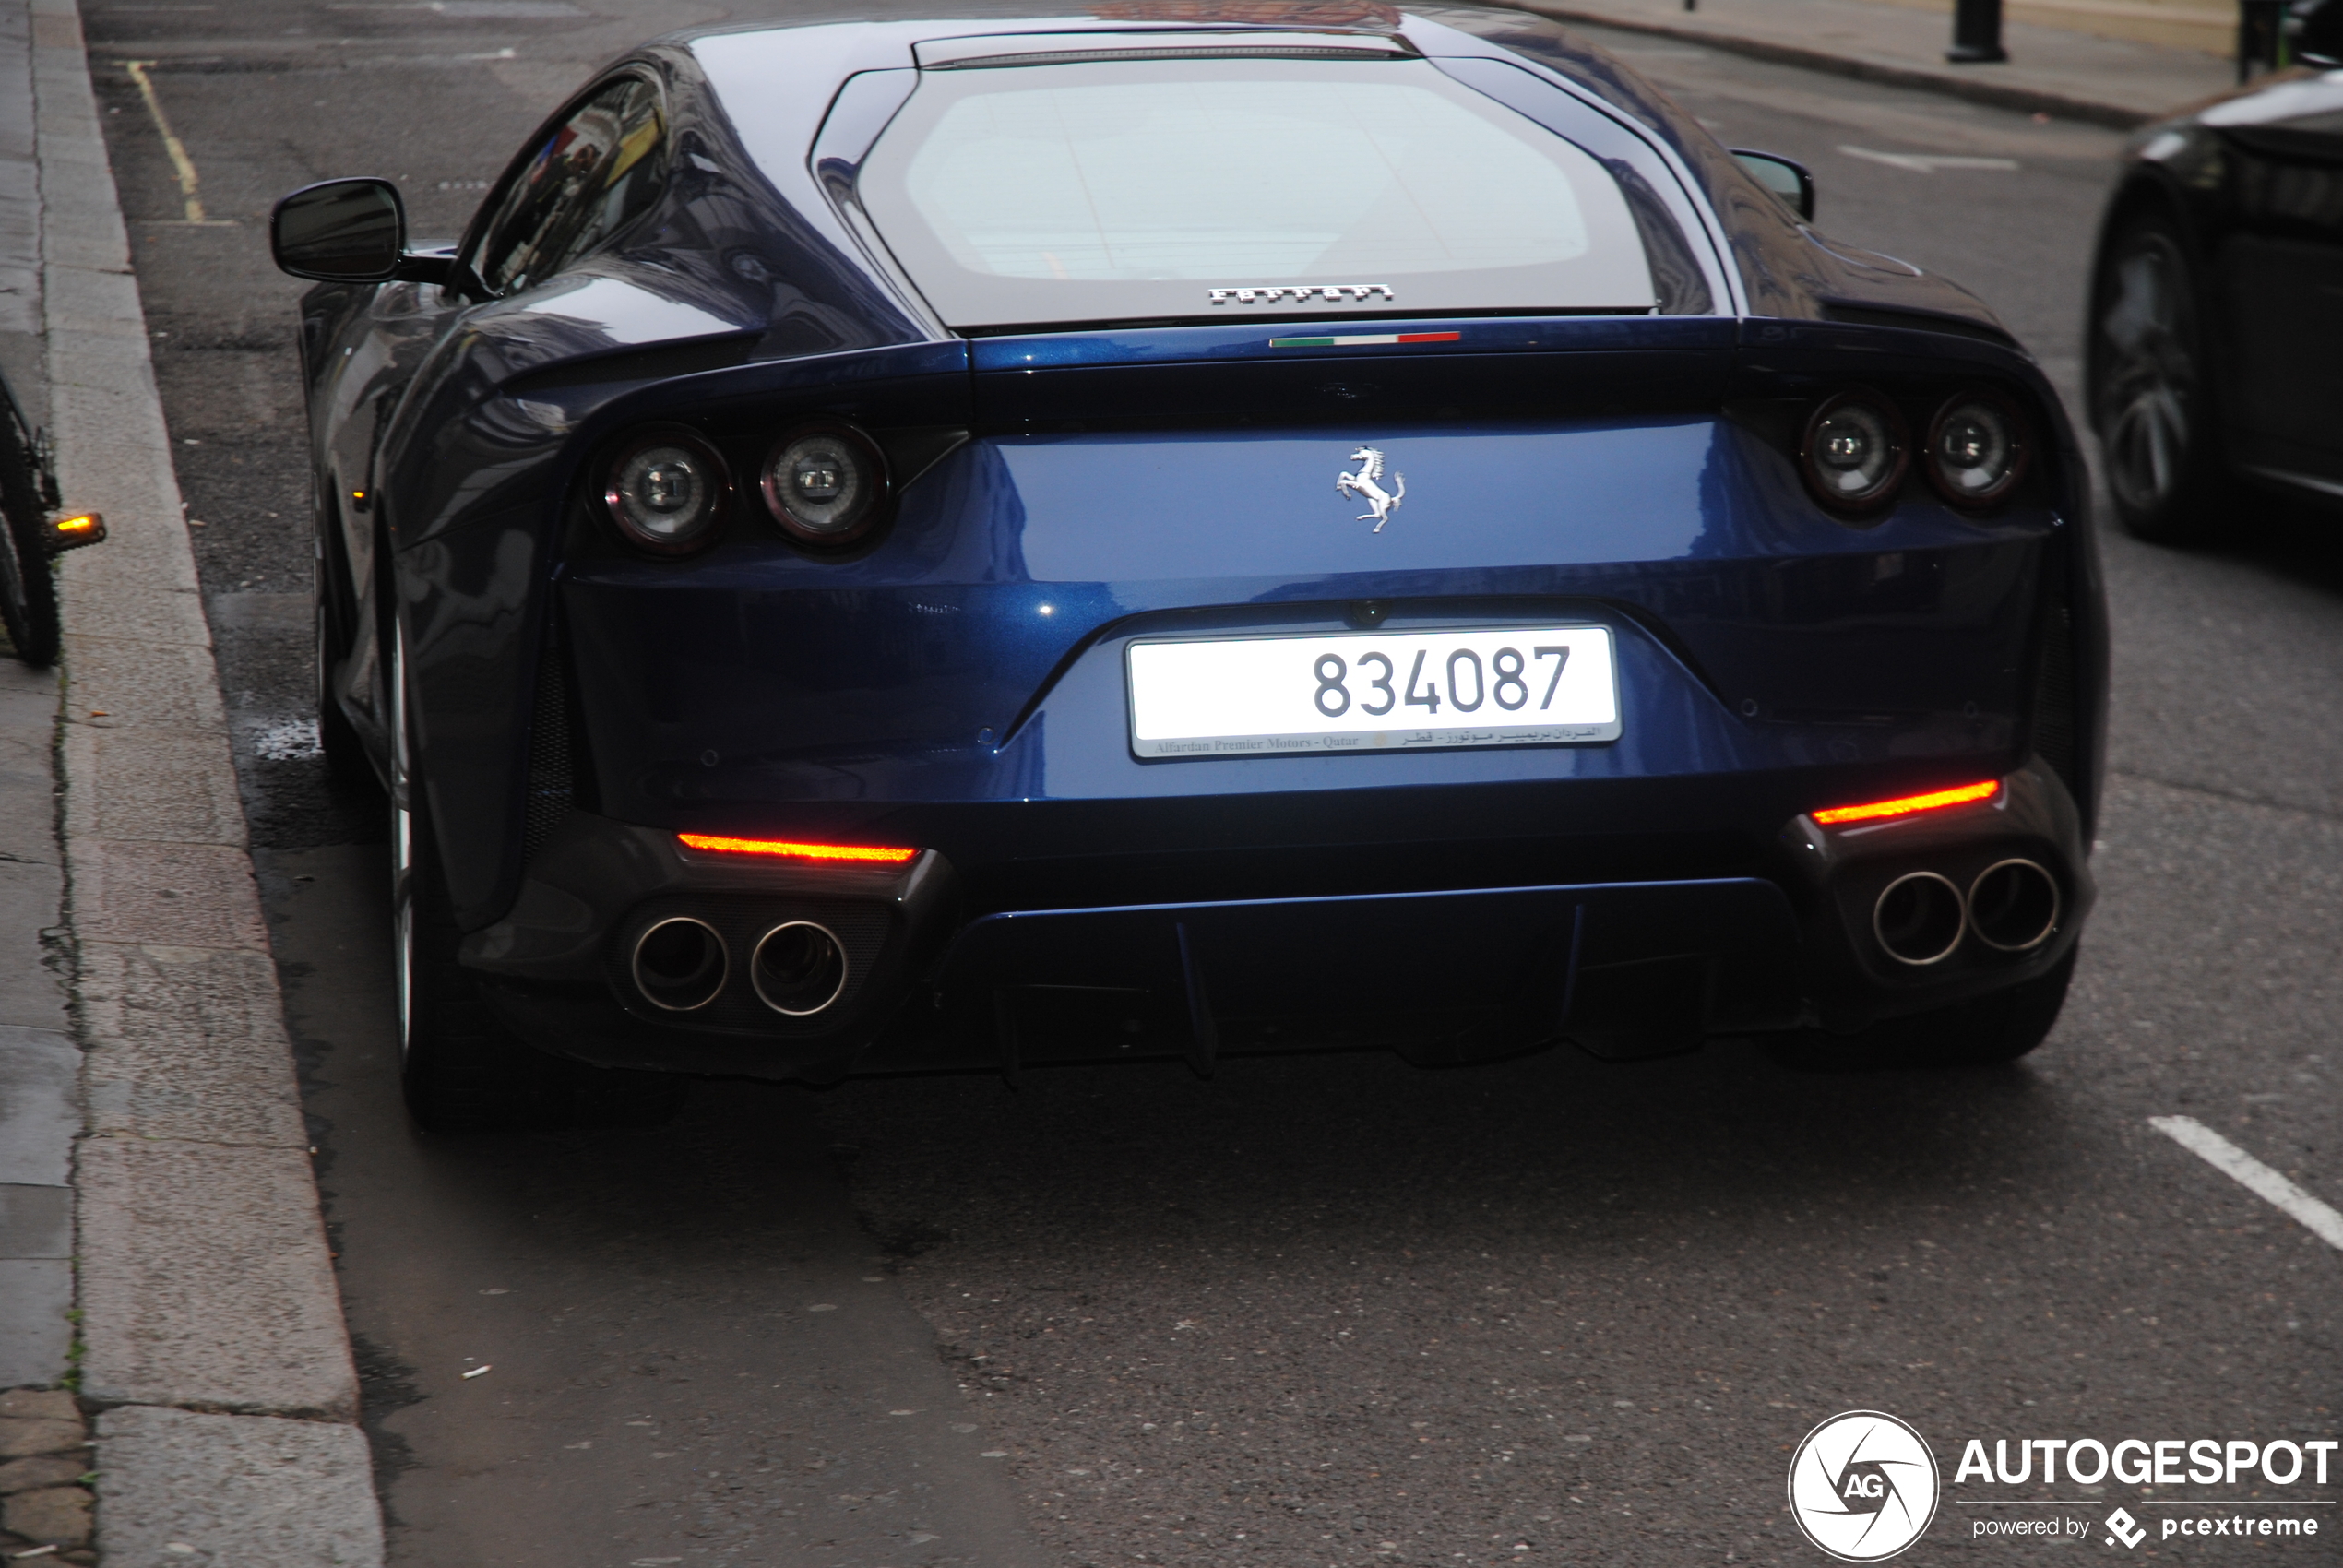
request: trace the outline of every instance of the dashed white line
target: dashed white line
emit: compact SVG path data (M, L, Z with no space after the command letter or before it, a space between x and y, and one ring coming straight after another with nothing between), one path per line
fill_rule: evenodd
M2016 172L2022 167L2016 160L2005 158L1956 155L1891 153L1842 144L1838 149L1842 154L1913 172L1931 173L1947 170Z
M2150 1117L2149 1124L2290 1217L2330 1245L2343 1252L2343 1214L2193 1118L2184 1116Z

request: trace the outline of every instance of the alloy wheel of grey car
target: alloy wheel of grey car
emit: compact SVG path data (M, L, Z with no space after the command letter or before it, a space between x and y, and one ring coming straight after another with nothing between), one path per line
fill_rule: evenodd
M415 959L413 846L414 825L410 805L410 782L405 691L404 635L394 636L394 655L389 681L391 721L391 774L388 792L397 1022L402 1067L410 1056L413 1024L413 978Z
M2109 483L2118 514L2129 532L2154 542L2180 543L2201 537L2211 523L2218 492L2218 467L2205 384L2198 316L2190 265L2178 241L2158 219L2134 226L2109 252L2094 291L2094 422L2100 434Z
M369 789L378 788L379 780L361 738L333 692L333 676L338 662L347 653L350 640L337 605L338 575L326 558L323 539L313 563L313 674L320 747L330 776L339 782Z

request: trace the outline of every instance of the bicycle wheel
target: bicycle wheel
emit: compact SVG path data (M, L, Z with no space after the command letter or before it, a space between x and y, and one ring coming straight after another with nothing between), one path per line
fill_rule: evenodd
M18 658L37 669L54 663L60 647L60 626L54 576L43 537L46 514L32 455L19 428L13 420L0 419L0 513L5 515L6 529L0 529L0 624L4 624Z

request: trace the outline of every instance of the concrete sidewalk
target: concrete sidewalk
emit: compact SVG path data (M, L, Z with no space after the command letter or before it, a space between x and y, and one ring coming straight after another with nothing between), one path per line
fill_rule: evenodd
M107 514L111 541L62 562L63 676L0 660L0 1552L49 1547L62 1562L91 1562L93 1470L96 1550L118 1568L209 1562L245 1568L376 1567L383 1543L351 1361L230 751L228 731L124 223L97 113L76 0L0 0L0 353L33 419L51 430L68 502Z
M71 1032L62 964L63 873L54 761L61 683L57 671L32 670L0 652L0 1554L54 1543L63 1562L88 1562L92 1499L80 1479L89 1469L87 1424L71 1393L54 1386L68 1376L73 1355L73 1155L79 1134L81 1055ZM48 402L40 240L39 168L28 6L0 2L0 369L33 420L43 423Z
M1678 38L1751 56L1952 95L1999 107L2069 117L2120 128L2138 126L2230 89L2235 81L2232 63L2196 51L2113 40L2012 21L2004 27L2008 63L1953 66L1943 56L1951 38L1951 0L1933 11L1870 0L1698 0L1697 9L1686 12L1681 0L1508 0L1520 7L1563 20Z

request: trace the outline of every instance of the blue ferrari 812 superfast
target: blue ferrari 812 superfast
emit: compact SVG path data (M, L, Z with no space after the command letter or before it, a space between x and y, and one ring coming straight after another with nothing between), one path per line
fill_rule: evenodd
M405 1091L422 1125L451 1130L658 1116L687 1074L827 1082L848 1074L1125 1060L1372 1047L1431 1066L1497 1059L1561 1040L1619 1061L1755 1036L1793 1064L2003 1063L2035 1047L2055 1021L2093 890L2087 862L2102 766L2106 635L2085 469L2055 394L1991 312L1952 282L1816 232L1812 180L1790 160L1729 148L1620 63L1555 24L1511 9L1297 0L1104 0L1079 14L815 18L660 39L601 71L519 149L458 244L410 242L395 183L337 179L286 196L271 231L279 265L309 280L300 322L318 505L316 619L321 734L332 765L389 794Z

